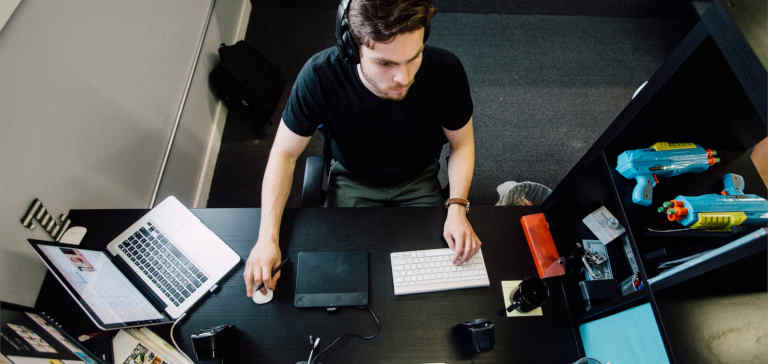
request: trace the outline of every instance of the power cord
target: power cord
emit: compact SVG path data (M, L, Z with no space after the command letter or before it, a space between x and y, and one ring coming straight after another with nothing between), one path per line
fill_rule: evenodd
M181 350L176 341L174 335L174 330L177 324L185 317L186 317L186 313L183 313L172 325L170 331L170 336L174 346L180 354L184 356L190 363L194 363L194 362L185 352Z
M325 354L336 345L340 343L343 339L348 338L357 338L366 341L370 341L376 338L379 334L382 326L381 322L375 313L369 306L367 309L376 326L376 333L372 335L368 336L363 336L358 334L346 333L334 339L331 343L326 346L313 357L311 362L307 364L317 363L321 357Z

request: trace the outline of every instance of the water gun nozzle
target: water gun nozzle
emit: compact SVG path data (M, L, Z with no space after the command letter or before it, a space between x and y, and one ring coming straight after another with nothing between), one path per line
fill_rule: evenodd
M679 221L685 218L688 213L688 209L684 207L682 201L678 201L672 200L670 202L670 206L675 206L666 208L667 217L669 221Z

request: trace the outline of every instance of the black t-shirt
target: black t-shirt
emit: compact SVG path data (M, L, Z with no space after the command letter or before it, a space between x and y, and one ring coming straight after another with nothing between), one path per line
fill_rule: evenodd
M283 113L286 126L295 133L304 136L311 136L321 123L332 141L333 158L341 162L343 166L361 180L377 185L393 185L413 178L438 159L446 139L442 128L456 131L466 124L474 111L467 78L463 66L457 57L448 51L433 47L426 46L423 52L423 61L404 100L396 101L379 98L364 86L354 65L342 59L336 47L329 48L312 56L301 69Z

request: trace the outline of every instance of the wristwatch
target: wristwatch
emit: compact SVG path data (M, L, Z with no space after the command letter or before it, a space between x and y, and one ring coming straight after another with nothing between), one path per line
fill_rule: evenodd
M452 204L458 204L463 206L466 208L466 212L468 213L470 208L470 204L469 200L462 198L456 197L446 199L445 206L447 208Z

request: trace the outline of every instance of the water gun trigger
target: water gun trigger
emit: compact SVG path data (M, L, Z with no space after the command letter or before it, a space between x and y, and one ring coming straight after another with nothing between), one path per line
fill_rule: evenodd
M745 184L743 176L733 173L728 173L723 176L724 192L728 195L734 196L739 195L743 195L744 185Z
M650 206L652 202L653 193L653 189L657 183L654 177L651 177L647 175L639 175L636 177L637 183L633 190L632 197L633 203L644 206Z

